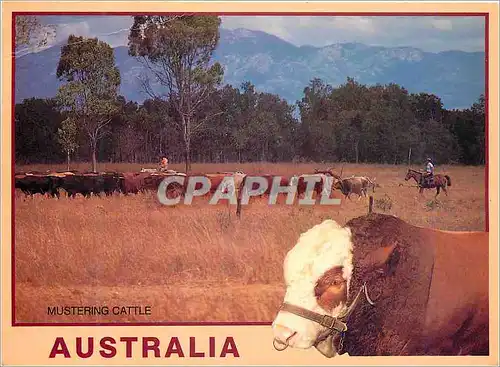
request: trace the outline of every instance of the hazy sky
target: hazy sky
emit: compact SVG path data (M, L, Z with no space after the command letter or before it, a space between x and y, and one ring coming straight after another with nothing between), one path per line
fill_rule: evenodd
M370 17L354 16L348 17L318 16L226 16L222 18L222 27L230 29L241 28L264 31L270 33L298 46L303 45L323 46L335 43L354 42L391 47L396 46L409 46L419 48L425 51L436 52L447 50L484 51L484 17L433 17L429 16L411 17ZM72 33L77 35L97 37L109 43L114 47L127 44L128 31L132 23L132 17L124 16L45 16L44 22L57 25L57 38L53 41L58 42L65 40Z

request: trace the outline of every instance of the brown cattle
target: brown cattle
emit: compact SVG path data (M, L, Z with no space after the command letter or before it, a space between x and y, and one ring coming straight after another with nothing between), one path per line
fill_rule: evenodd
M268 174L250 175L246 175L241 186L248 190L257 190L259 187L259 182L254 182L250 183L249 179L254 177L263 178L267 185L266 190L258 196L270 196L274 180L279 180L279 186L284 187L292 185L297 186L296 197L302 197L307 195L307 185L310 180L315 182L312 191L316 194L316 198L320 197L320 196L327 187L327 184L330 183L330 187L333 191L333 181L329 175L318 173L313 174L304 174L297 176L288 177L284 176ZM286 193L281 193L278 195L286 195Z
M142 180L142 187L146 190L157 190L161 182L167 177L179 177L183 183L173 182L168 185L166 195L170 198L180 195L185 195L190 182L196 178L202 177L208 180L210 187L207 193L201 196L211 195L216 192L220 185L222 191L226 193L231 190L233 185L231 181L226 181L226 184L221 185L225 179L229 177L233 178L234 186L238 190L244 178L244 174L239 172L203 173L192 173L188 175L168 170L170 171L160 172L143 176L136 176L134 180ZM203 186L203 182L197 181L194 187L194 190L200 190Z
M260 174L255 176L251 175L247 175L243 180L242 185L248 190L257 190L259 187L259 183L255 182L250 183L249 181L247 182L248 178L252 177L256 177L263 178L267 184L266 190L263 192L262 196L269 196L271 192L273 181L276 177L280 177L279 182L279 186L285 187L290 184L290 179L284 176L281 176L269 174Z
M371 187L372 188L372 192L375 192L375 188L377 185L375 181L375 179L371 179L367 176L358 176L362 183L363 191L364 189L365 194L367 193L369 188Z
M122 175L123 177L120 184L122 192L126 195L133 193L136 194L140 192L151 191L157 191L160 184L165 177L174 175L185 176L184 174L180 174L176 173L174 174L163 172L157 172L153 173L149 172L127 172Z
M339 180L341 179L341 176L337 175L334 171L333 168L330 168L326 170L321 170L315 169L315 173L328 175L335 178Z
M300 197L306 195L308 181L307 178L316 179L314 186L313 191L316 195L316 197L322 196L323 191L328 189L333 190L334 186L333 184L335 179L332 179L333 176L329 173L326 174L322 173L316 173L312 174L305 174L298 176L297 191L297 196Z
M123 173L123 177L120 182L120 186L121 192L127 195L132 193L136 194L145 190L145 178L151 174L147 173L127 172Z
M200 174L193 174L189 176L202 176L208 178L210 182L210 188L209 193L215 193L219 187L223 182L226 178L226 184L221 187L222 192L226 193L233 189L233 183L237 194L240 189L244 181L246 175L243 173L238 171L236 172L223 172ZM196 190L200 189L203 185L201 183L197 183L195 187ZM227 178L232 178L234 181L227 181ZM187 179L186 184L187 186Z
M166 189L168 198L169 197L181 195L185 192L185 188L187 184L186 174L173 171L165 171L163 172L159 172L153 173L149 175L144 178L144 190L157 191L160 185L165 178L170 177L177 177L184 181L184 185L177 182L173 182L169 183Z
M334 188L341 190L345 197L350 199L351 194L358 194L358 200L363 196L367 197L367 193L369 186L375 187L374 186L373 182L366 177L359 177L351 176L353 177L345 178L340 180L336 180L334 184Z

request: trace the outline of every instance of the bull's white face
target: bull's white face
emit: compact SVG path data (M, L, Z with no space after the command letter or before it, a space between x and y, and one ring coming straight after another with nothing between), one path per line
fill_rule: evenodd
M327 220L322 223L313 227L301 235L298 242L288 253L284 261L284 276L287 287L284 302L299 306L320 314L328 314L335 317L345 310L348 289L352 272L352 252L351 231L347 228L343 228L332 220ZM291 347L306 349L312 347L320 334L326 329L319 324L286 311L280 311L272 324L275 340Z

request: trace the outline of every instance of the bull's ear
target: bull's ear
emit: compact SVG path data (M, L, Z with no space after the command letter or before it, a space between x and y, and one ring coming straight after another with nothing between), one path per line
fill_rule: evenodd
M396 243L384 246L383 246L371 252L363 259L362 264L364 269L369 272L375 271L386 275L392 275L395 271L399 262L400 256L400 252Z

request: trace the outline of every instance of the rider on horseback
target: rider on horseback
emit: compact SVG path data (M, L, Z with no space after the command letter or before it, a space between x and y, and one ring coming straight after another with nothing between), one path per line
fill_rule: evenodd
M431 158L427 158L426 162L425 171L421 179L420 186L424 186L424 183L429 183L432 179L434 171L434 166L432 162Z

